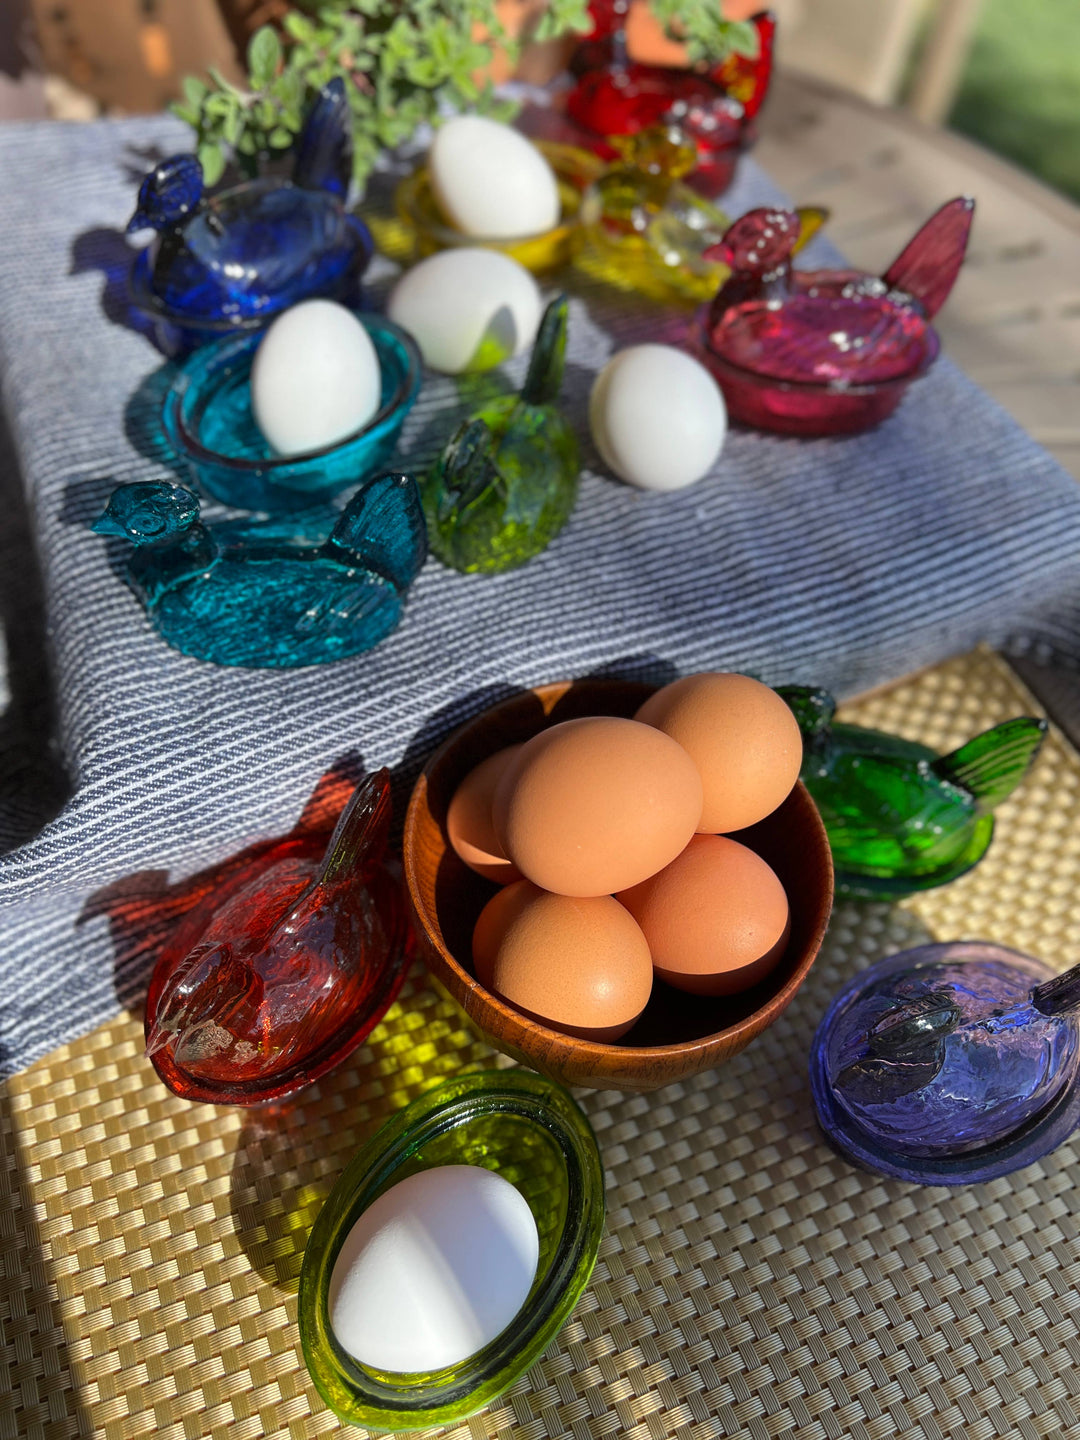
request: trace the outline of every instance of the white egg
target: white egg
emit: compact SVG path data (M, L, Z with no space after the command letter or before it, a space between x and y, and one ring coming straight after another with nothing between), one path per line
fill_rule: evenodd
M429 154L430 179L440 208L450 224L466 234L483 238L504 239L540 234L552 229L560 220L561 206L555 175L544 156L531 142L511 127L483 117L468 115L452 118L437 130Z
M415 1173L385 1192L362 1213L347 1236L334 1264L329 1291L329 1323L340 1345L360 1363L389 1372L427 1372L458 1363L493 1341L512 1321L529 1295L539 1261L539 1238L531 1208L515 1187L495 1172L477 1166L451 1165Z
M281 455L297 455L331 445L364 427L378 411L381 397L381 374L377 352L364 326L351 311L331 300L313 299L286 310L270 324L256 351L250 377L251 403L255 421L269 444Z
M440 252L419 263L400 278L389 297L387 316L415 337L427 366L449 374L489 369L533 345L543 309L540 290L532 275L516 261L497 252L470 247Z
M721 452L727 428L726 406L715 380L700 363L681 350L656 343L627 348L614 356L597 377L590 396L589 420L594 441L607 466L623 479L643 490L673 491L694 483L710 470Z

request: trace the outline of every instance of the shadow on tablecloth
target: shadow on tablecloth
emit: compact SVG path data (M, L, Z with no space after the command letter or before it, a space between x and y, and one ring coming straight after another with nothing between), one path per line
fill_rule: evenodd
M4 853L31 839L61 808L71 791L56 742L56 697L47 657L42 580L16 456L5 418L0 414L0 595L0 622L5 650L0 686L0 853Z

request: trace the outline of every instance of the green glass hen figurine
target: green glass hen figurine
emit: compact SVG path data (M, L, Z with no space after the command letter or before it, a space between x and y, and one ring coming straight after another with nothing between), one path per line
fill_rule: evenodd
M805 742L801 777L822 814L833 853L837 894L849 898L896 899L949 882L973 867L985 855L994 830L993 812L1025 778L1046 733L1046 722L1026 716L1001 723L945 756L901 737L849 724L834 724L835 700L825 691L804 686L777 687L797 718Z
M541 552L564 526L576 502L580 464L577 441L571 426L555 406L564 371L568 305L561 295L546 307L522 392L493 400L460 427L421 487L431 549L442 563L459 571L492 573L519 566Z

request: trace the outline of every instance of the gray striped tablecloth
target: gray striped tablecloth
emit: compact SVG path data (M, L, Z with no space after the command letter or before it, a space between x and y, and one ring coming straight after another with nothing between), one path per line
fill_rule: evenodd
M561 538L525 570L494 578L456 576L430 561L417 581L402 628L375 652L330 667L283 673L222 670L176 654L158 640L88 525L115 483L169 473L155 427L163 364L145 337L125 327L121 283L128 253L120 233L149 156L186 146L185 131L168 118L83 125L4 126L0 160L6 215L0 252L0 376L41 570L59 738L72 796L58 817L0 858L0 1069L18 1068L135 1000L147 974L148 949L129 928L119 954L100 893L122 881L134 901L293 824L321 775L344 758L397 767L399 809L423 755L449 728L513 686L606 670L658 676L704 668L746 669L769 681L815 681L849 694L967 648L981 639L1080 654L1080 497L1072 480L947 360L909 396L896 417L866 437L812 443L735 432L711 476L680 495L643 495L604 476L588 440L580 504ZM584 437L591 378L616 347L641 339L673 338L679 321L602 286L574 280L565 405ZM405 434L404 451L419 464L439 447L468 401L455 381L430 377ZM34 579L20 542L0 594L18 637ZM765 176L748 162L726 202L733 213L778 197ZM26 833L25 786L3 816L12 840ZM10 713L0 736L5 761L29 743ZM20 714L39 730L50 705L38 692ZM379 262L376 289L384 289L394 267Z

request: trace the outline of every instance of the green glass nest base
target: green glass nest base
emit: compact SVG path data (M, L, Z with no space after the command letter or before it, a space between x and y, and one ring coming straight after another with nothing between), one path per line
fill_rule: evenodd
M460 1421L478 1412L512 1385L538 1358L568 1318L592 1273L604 1224L604 1177L596 1140L584 1115L563 1087L527 1070L472 1072L437 1086L391 1119L358 1153L339 1179L315 1223L306 1248L300 1282L298 1322L305 1361L319 1394L340 1419L378 1431L418 1430ZM329 1285L338 1253L357 1219L383 1192L414 1173L444 1165L479 1165L495 1171L516 1187L532 1209L539 1233L540 1254L536 1277L527 1300L510 1325L491 1344L459 1364L431 1374L382 1373L357 1362L340 1347L329 1325Z
M994 817L982 816L977 822L970 842L963 852L949 863L922 874L913 873L903 875L836 869L835 882L837 899L876 900L896 901L952 882L974 868L987 852L994 833Z

